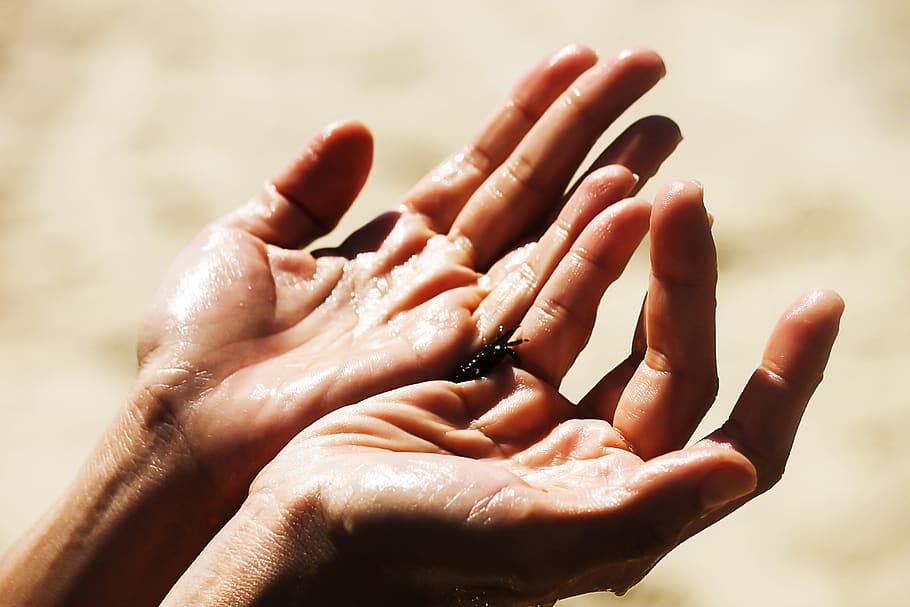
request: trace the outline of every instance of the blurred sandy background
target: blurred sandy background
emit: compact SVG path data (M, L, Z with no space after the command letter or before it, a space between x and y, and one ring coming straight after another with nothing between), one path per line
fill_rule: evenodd
M907 181L910 150L910 4L903 0L780 2L563 1L559 2L303 2L63 0L0 0L0 551L10 544L58 496L119 405L133 374L133 336L141 314L168 262L203 223L237 205L317 127L344 116L362 119L373 128L378 143L375 170L360 201L341 227L346 231L389 205L424 172L463 142L505 95L514 79L541 55L571 40L587 43L606 55L628 45L655 47L665 56L670 75L607 136L647 113L667 113L681 123L686 140L658 178L697 177L705 183L720 253L719 332L721 395L706 429L720 422L757 361L765 337L780 311L805 288L828 285L841 291L849 306L828 376L807 413L786 478L774 491L677 550L623 600L602 594L566 601L564 605L783 606L896 605L910 602L910 448L905 366L910 362L910 250ZM640 255L628 275L608 295L592 350L580 361L566 388L577 397L593 382L604 360L618 360L626 349L647 273Z

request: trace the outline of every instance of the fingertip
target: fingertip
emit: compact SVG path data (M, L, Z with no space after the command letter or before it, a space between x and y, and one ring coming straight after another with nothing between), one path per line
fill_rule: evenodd
M572 42L559 48L548 56L547 61L547 65L552 67L559 63L568 62L574 63L579 61L591 64L597 61L598 56L596 52L587 46L576 42Z
M372 162L373 148L373 137L371 131L362 122L354 120L342 120L328 124L306 142L289 162L275 174L271 181L281 194L291 199L308 195L301 186L310 179L314 166L318 162L323 170L336 172L340 170L350 171L356 179L358 175L368 171Z
M672 119L666 116L660 115L651 115L639 120L640 127L645 135L652 139L663 141L675 141L677 144L683 140L681 129L677 123Z
M656 204L662 207L676 206L681 205L703 205L704 197L704 186L697 180L691 179L689 180L675 180L668 183L660 188L655 198Z
M568 224L583 226L607 209L614 207L633 192L636 184L636 176L627 168L621 165L607 165L593 171L584 177L578 188L572 195L568 203L560 213L560 218Z
M583 178L582 187L588 192L595 195L602 194L608 189L612 192L619 190L625 190L620 196L624 196L631 192L638 182L640 177L625 166L618 164L610 164L596 169Z
M652 228L659 238L663 230L686 241L690 241L694 230L710 233L711 220L704 204L704 186L696 180L676 180L664 185L656 194L654 204L655 212L651 219L655 222Z
M840 320L844 309L844 301L835 291L828 289L815 289L806 293L798 299L785 311L774 330L766 348L764 356L764 366L776 374L790 381L815 386L820 380L839 331Z
M649 217L652 211L652 203L648 200L642 197L634 196L623 200L614 205L619 209L630 209L626 212L632 212L645 217ZM647 229L647 225L645 225L645 230Z
M699 181L677 180L664 185L657 193L651 218L651 231L652 235L651 252L652 270L655 276L673 281L686 282L703 279L714 275L716 271L716 254L711 229L711 220L704 205L703 188Z
M599 156L592 166L597 167L612 164L620 164L627 167L641 178L635 188L640 189L659 169L662 163L669 157L682 141L682 134L677 124L670 118L659 115L652 115L638 120L621 133Z
M373 154L373 140L371 132L363 123L353 120L344 120L327 125L308 140L283 168L267 181L258 208L258 219L247 228L272 244L290 247L303 246L334 228L353 202L365 183L372 164Z
M361 121L354 119L343 119L330 123L321 129L320 134L324 140L330 139L350 140L355 139L369 142L372 146L372 134L369 128Z
M652 206L650 202L640 197L631 197L622 200L605 209L595 221L601 231L606 232L616 232L626 235L637 243L643 238L648 231Z
M790 307L785 314L785 318L801 316L808 314L821 315L837 320L841 318L845 308L845 303L840 294L829 288L817 288L806 292L795 302Z
M619 113L663 78L666 72L665 65L659 55L649 49L628 48L613 55L605 61L601 61L585 73L584 80L578 81L578 86L573 92L576 102L582 90L590 92L589 85L599 82L595 89L611 85L614 89L616 103L610 107L610 121L614 120ZM600 106L591 108L592 113L597 111Z
M797 339L804 341L808 340L820 344L826 341L834 341L845 306L844 301L838 293L830 289L819 288L808 291L795 301L783 314L779 324L788 327L788 331L795 334Z
M646 70L653 73L659 78L665 76L667 72L666 65L662 57L655 51L649 48L637 47L628 47L614 54L613 63L617 65L623 63L627 63L633 65L637 68Z
M825 289L817 289L807 293L788 308L777 323L765 348L760 369L775 383L790 391L800 404L800 412L821 381L839 331L840 318L844 308L843 301L836 292Z
M341 165L368 170L373 158L374 146L373 134L365 124L357 120L344 120L332 123L323 129L321 133L325 152L334 161Z

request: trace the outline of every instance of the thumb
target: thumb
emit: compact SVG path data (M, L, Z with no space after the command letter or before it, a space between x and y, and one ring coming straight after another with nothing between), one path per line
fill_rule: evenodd
M373 146L372 136L366 127L358 122L348 121L329 125L309 140L298 154L265 185L261 192L228 218L229 222L270 244L286 248L301 248L331 231L349 208L364 185L372 164Z

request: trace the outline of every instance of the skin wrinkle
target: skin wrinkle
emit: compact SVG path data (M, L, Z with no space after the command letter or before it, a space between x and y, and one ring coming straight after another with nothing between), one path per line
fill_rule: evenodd
M528 198L535 200L541 198L547 194L535 177L537 172L529 159L523 154L516 150L502 166L499 175L507 180L518 184L522 193L517 196L517 198L524 201Z
M443 428L451 427L446 420L437 414L426 411L419 411L415 412L412 406L400 403L396 403L385 410L374 414L376 418L384 421L393 432L415 439L425 446L414 450L420 452L434 452L445 449L440 441L435 438L448 433Z
M316 228L312 231L316 234L328 234L335 226L338 220L328 221L324 218L318 216L309 210L310 205L288 197L279 191L279 190L272 181L266 182L267 188L279 195L293 208L297 210L307 221ZM311 155L317 156L315 152ZM316 162L315 157L313 162Z
M638 456L636 449L634 444L629 441L625 436L623 432L620 427L613 426L613 431L621 444L621 448L633 455Z
M767 491L779 482L784 474L787 454L780 455L768 453L761 449L757 449L745 438L748 434L739 420L731 417L721 426L721 432L729 436L737 451L743 453L753 465L757 475L757 485L753 495L758 495Z
M309 210L308 205L293 199L283 194L274 183L273 180L268 180L264 183L262 191L265 199L259 198L261 204L255 204L256 199L254 199L254 209L253 214L257 219L266 220L276 213L282 201L290 209L302 216L305 222L314 227L310 231L315 235L327 234L335 227L337 220L329 221L317 216ZM267 221L262 221L263 225L267 225ZM293 223L300 223L299 219ZM311 158L317 155L312 153ZM288 223L293 222L289 218ZM313 162L317 162L314 157Z
M647 366L648 370L658 375L668 377L676 377L680 370L673 368L670 357L652 345L648 345L644 358L643 363Z
M465 429L472 432L475 432L485 437L485 439L491 443L492 449L486 456L486 458L508 458L510 454L507 448L507 443L495 439L485 432L484 427L488 424L481 424L481 418L488 412L484 412L482 416L477 418L473 418L470 423L466 425Z
M787 390L793 386L795 382L786 376L781 366L772 358L766 357L759 368L759 371L764 371L767 378L782 390ZM813 387L818 386L823 380L824 376L823 372L816 374Z
M455 156L456 160L460 166L466 166L473 170L476 176L480 176L487 175L494 165L493 160L489 152L480 144L472 142L464 145L461 151Z
M586 97L583 90L576 86L569 89L560 97L559 106L572 112L579 118L585 130L589 130L595 128L600 122L594 114L587 108Z
M468 525L474 523L482 517L486 520L488 520L486 513L490 506L495 500L498 495L503 491L504 487L499 487L495 493L486 496L482 499L474 503L474 504L466 515L465 521ZM484 521L479 521L482 526Z
M652 270L651 268L652 279L664 283L670 283L675 291L684 290L690 290L697 295L700 292L704 290L705 285L710 285L715 284L717 279L716 272L707 277L702 278L702 275L687 277L683 277L676 275L672 275L672 272L662 272L657 264L652 263Z
M539 288L539 277L537 272L529 262L525 261L518 266L514 274L516 283L515 288L516 292L520 290L522 292L532 294Z
M575 206L573 209L575 217L571 219L566 218L561 214L557 218L547 235L552 234L555 238L555 245L562 245L571 239L573 221L582 214L583 210ZM554 248L561 248L561 246L555 246Z
M166 454L168 460L176 459L189 461L193 470L199 474L192 474L193 478L202 479L209 488L221 497L221 503L234 503L224 491L212 470L205 466L194 450L182 426L177 420L176 412L172 406L167 405L167 401L144 389L143 390L153 402L152 407L141 406L133 398L127 401L126 414L138 422L139 427L143 428L145 436L152 438L152 443L147 442L144 437L137 440L121 441L120 445L133 454L134 460L138 465L133 465L132 474L135 481L143 479L141 468L157 470L157 484L165 484L170 478L161 472L168 467L162 462L161 453ZM131 483L126 487L136 491L135 483ZM161 449L161 445L166 445L166 449Z
M613 255L605 255L599 256L591 252L588 247L582 244L572 248L569 253L570 259L578 259L581 264L586 264L593 268L599 273L607 277L609 284L613 282L622 271L622 267L616 268L617 264L611 263ZM590 229L594 231L600 240L605 241L614 235L616 218L613 214L599 220L595 219L595 222ZM623 207L616 207L618 213L626 205L620 202Z
M559 321L569 322L574 326L578 326L582 325L582 321L571 308L558 301L554 296L542 294L534 301L533 308L540 311L548 320L538 321L541 325L546 326L551 322L562 324Z
M146 394L151 404L141 406L136 399L128 399L126 411L132 418L137 421L146 434L154 439L161 439L162 428L164 432L164 439L156 442L163 442L171 449L178 443L184 447L185 452L198 470L204 473L213 488L218 488L213 474L203 466L202 462L194 452L181 424L178 420L177 407L172 403L182 401L182 396L174 393L182 391L185 384L181 383L178 387L158 384L159 390L152 390L150 386L142 386L141 394ZM145 460L146 449L153 446L143 443L141 450L131 449L134 455L140 456L140 460ZM180 439L177 443L173 440L168 429L172 429Z
M521 130L526 131L533 127L538 118L546 108L544 108L540 111L533 111L526 102L520 101L517 95L514 95L506 102L505 109L508 114L517 114L519 120L522 126Z

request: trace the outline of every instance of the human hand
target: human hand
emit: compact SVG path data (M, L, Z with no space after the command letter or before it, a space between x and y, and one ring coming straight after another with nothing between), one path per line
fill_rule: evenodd
M600 63L591 51L573 45L546 59L523 78L506 104L470 144L435 170L409 193L397 209L379 217L334 248L311 252L300 250L334 226L352 202L366 178L371 159L371 137L362 125L349 122L331 127L311 141L301 155L246 206L209 226L180 256L157 297L138 341L141 368L136 396L137 417L161 424L176 439L209 484L198 498L237 507L255 474L299 431L329 411L393 388L424 380L447 378L478 347L479 335L494 338L496 330L529 303L546 279L550 264L603 205L630 194L636 187L628 171L616 169L595 176L591 186L609 189L608 196L585 195L555 225L560 232L535 254L543 261L529 263L522 244L536 241L559 211L570 179L604 128L663 75L662 61L650 51L627 52ZM619 162L646 180L679 142L679 131L668 119L653 117L635 124L604 153L593 168ZM521 279L517 285L511 276L520 268Z
M780 477L805 405L820 380L837 330L843 303L835 293L817 290L803 297L785 313L773 331L760 364L722 428L688 447L683 447L715 397L714 321L715 253L699 186L678 182L660 191L651 216L651 278L645 310L630 355L575 406L558 393L558 384L585 342L600 295L626 262L629 242L621 235L637 230L648 209L638 201L623 202L599 214L576 240L551 277L537 297L520 322L520 366L502 364L486 378L464 383L433 381L401 388L329 414L296 437L256 479L246 504L174 587L164 605L281 605L309 601L325 604L517 605L547 604L566 596L603 589L622 592L638 581L672 548L773 485Z

